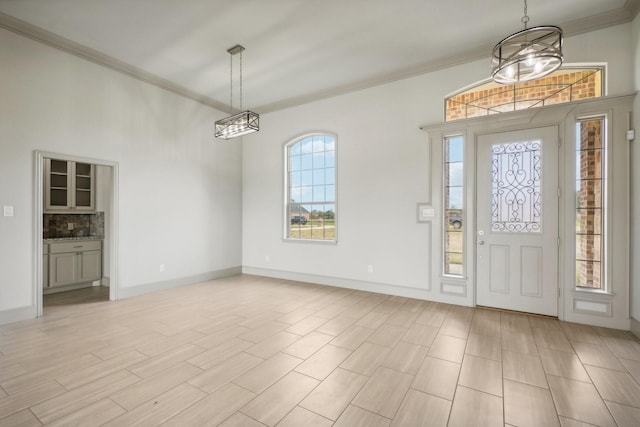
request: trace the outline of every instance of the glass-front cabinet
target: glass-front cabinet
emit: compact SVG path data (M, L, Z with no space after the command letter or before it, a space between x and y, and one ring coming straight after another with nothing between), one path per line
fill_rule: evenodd
M95 168L93 164L71 161L47 158L45 161L45 192L44 209L45 213L95 212Z

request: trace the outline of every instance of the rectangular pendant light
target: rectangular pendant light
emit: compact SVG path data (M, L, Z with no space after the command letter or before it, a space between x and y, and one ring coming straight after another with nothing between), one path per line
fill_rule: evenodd
M255 132L259 130L259 114L247 110L237 114L229 116L215 122L215 138L228 139Z

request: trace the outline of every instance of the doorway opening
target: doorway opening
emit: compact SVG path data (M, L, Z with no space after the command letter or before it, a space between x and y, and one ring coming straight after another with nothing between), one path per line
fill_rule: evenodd
M118 299L118 164L111 161L36 151L34 162L35 169L34 190L34 291L38 317L54 312L60 306Z

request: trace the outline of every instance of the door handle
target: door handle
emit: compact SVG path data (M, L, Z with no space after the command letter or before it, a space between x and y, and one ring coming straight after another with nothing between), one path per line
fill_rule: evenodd
M484 243L484 240L478 240L478 245L484 245L485 241Z

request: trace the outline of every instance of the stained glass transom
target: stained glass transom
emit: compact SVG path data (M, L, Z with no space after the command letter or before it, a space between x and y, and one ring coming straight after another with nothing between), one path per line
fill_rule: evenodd
M541 220L542 206L541 185L542 181L542 150L541 141L518 142L493 145L491 153L492 171L491 227L494 232L512 232L519 233L542 232Z

